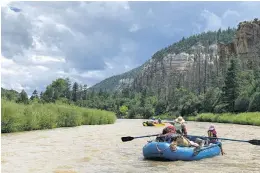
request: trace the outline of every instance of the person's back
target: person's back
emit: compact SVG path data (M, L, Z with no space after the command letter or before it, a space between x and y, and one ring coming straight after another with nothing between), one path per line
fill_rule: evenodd
M176 134L176 130L174 126L168 126L164 128L162 132L162 135L157 136L156 141L161 142L166 142L171 143L173 139L172 137Z
M184 124L185 120L181 117L178 117L175 121L174 125L176 129L176 132L183 135L187 135L187 130L185 125Z

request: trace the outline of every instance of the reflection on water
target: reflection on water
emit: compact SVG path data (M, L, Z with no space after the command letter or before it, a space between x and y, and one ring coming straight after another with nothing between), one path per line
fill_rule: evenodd
M198 161L186 162L181 161L173 162L151 161L143 159L142 148L150 138L137 139L127 142L121 142L121 136L139 136L160 133L164 127L142 127L143 120L118 120L115 124L110 125L90 126L84 126L69 128L61 128L57 129L7 134L2 134L2 172L9 173L26 172L37 172L70 173L103 172L138 172L189 172L201 173L206 172L222 173L245 172L260 172L260 146L256 146L246 143L223 141L223 146L227 155ZM260 127L240 125L221 124L215 123L219 136L227 138L238 139L260 139ZM188 134L199 135L207 135L206 131L210 123L187 122Z

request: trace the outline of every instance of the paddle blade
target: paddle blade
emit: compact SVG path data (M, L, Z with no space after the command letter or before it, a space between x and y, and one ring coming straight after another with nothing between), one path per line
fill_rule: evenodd
M134 137L128 136L126 137L121 137L121 140L124 142L131 141L135 138Z
M260 140L252 139L254 140L249 140L248 142L253 145L259 145L260 147Z

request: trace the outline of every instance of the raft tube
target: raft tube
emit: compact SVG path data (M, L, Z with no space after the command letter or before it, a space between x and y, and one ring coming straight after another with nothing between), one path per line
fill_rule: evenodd
M197 151L200 151L195 154L194 151L194 147L178 147L177 145L177 150L174 151L169 148L170 144L166 142L159 142L151 141L153 142L148 142L143 148L143 155L145 159L156 160L168 160L175 161L179 160L186 161L198 160L206 158L210 158L219 155L221 151L219 145L220 144L211 144L208 146L203 147Z
M153 126L160 127L165 126L165 123L157 124L159 123L147 122L143 122L143 124L142 122L143 126Z

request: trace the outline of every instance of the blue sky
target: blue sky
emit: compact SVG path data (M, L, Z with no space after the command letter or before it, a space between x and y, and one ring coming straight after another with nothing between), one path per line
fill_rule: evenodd
M128 71L142 64L152 56L156 51L169 45L179 40L184 36L186 37L198 33L210 30L216 30L220 28L235 27L240 21L251 20L257 17L260 18L260 2L122 2L58 2L14 2L4 5L1 9L1 49L2 53L1 62L1 87L20 91L24 88L29 95L35 89L41 91L54 80L59 77L68 77L77 82L91 86L96 83L108 77Z

